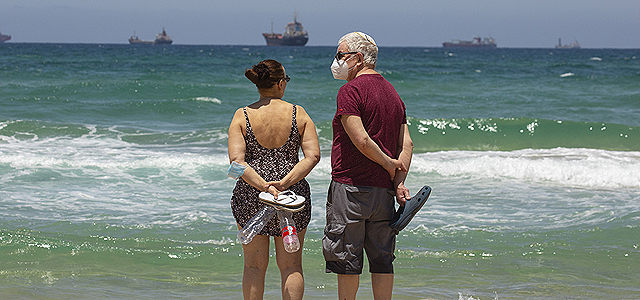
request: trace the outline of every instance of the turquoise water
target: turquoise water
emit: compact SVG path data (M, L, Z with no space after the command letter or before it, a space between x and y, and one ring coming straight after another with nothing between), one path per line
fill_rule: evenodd
M343 82L332 79L329 69L335 47L274 48L255 46L200 46L132 47L128 45L8 44L0 45L0 299L167 299L241 299L242 253L229 203L234 181L227 177L226 130L234 110L257 99L256 89L243 75L244 69L267 57L281 61L292 78L284 99L304 106L318 127L323 159L308 177L312 190L313 214L304 245L305 299L323 299L337 295L335 275L325 274L321 248L326 193L330 178L331 120L335 111L335 94ZM434 189L430 200L398 238L394 299L640 299L640 250L640 50L592 49L571 50L539 49L497 49L493 51L446 50L437 48L381 48L378 69L395 87L406 104L415 153L407 185L414 193L425 183ZM266 299L279 299L279 276L273 258L267 274ZM368 275L362 276L360 299L372 299Z

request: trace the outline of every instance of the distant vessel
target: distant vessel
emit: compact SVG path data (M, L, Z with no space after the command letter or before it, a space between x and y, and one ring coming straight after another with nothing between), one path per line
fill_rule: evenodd
M129 42L131 44L142 44L146 45L159 44L170 44L172 43L172 39L166 33L164 27L163 28L162 33L160 33L156 35L156 39L153 41L141 40L135 33L130 37Z
M166 33L164 27L163 28L162 33L157 34L154 43L157 44L172 44L172 39Z
M574 42L570 44L562 45L561 40L561 38L559 38L558 45L555 46L556 49L580 49L581 47L577 40Z
M0 31L0 43L4 43L4 42L9 40L11 39L11 35L3 35Z
M472 48L496 48L497 44L493 38L489 37L483 39L479 37L474 37L472 41L465 41L456 39L449 42L443 42L443 47L451 47Z
M308 33L303 28L302 24L297 21L297 16L298 15L294 14L294 23L288 23L283 34L275 33L273 31L273 21L272 24L272 28L271 33L262 33L266 41L268 46L304 46L308 41Z

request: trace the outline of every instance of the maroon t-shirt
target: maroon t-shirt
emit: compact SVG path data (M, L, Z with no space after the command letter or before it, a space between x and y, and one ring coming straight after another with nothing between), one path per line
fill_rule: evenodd
M353 115L361 118L365 129L370 137L381 149L384 153L393 158L397 158L398 140L402 124L406 124L406 117L405 106L393 86L379 74L365 74L357 77L340 88L337 97L337 109L333 122L333 143L331 155L332 171L332 180L346 184L379 187L393 189L393 184L387 171L381 166L364 156L353 144L343 127L341 120L341 115Z

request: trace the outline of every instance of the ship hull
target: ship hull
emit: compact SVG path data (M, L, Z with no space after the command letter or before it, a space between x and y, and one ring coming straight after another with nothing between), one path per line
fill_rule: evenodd
M155 43L153 41L135 40L130 39L129 42L132 45L151 45Z
M490 37L482 39L481 37L474 37L472 41L457 40L453 40L449 42L443 42L442 44L444 48L497 48L497 45L494 39Z
M305 46L308 41L308 36L288 37L283 37L282 34L262 33L266 41L268 46Z
M448 48L497 48L497 45L493 44L483 45L485 44L471 44L453 43L445 42L444 44L443 42L443 47Z
M135 39L130 39L129 42L132 45L153 45L157 44L164 45L168 45L172 44L172 40L167 41L159 40L154 41L150 41Z
M7 41L11 39L11 36L9 35L0 35L0 43L5 43L3 42Z

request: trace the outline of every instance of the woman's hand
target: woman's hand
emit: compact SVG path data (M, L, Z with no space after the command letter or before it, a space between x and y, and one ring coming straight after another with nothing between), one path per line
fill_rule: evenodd
M265 184L265 188L266 192L271 193L274 197L274 199L277 199L278 194L285 190L285 189L280 181L271 181L273 182L268 182Z

